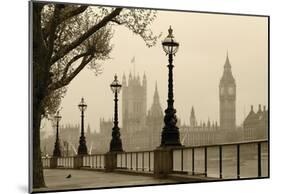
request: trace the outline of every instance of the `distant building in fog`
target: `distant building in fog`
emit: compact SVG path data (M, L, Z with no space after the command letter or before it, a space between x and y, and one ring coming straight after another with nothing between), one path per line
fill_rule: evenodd
M219 90L220 120L220 129L227 130L234 130L236 127L236 85L235 80L232 74L230 61L229 60L228 53L226 59L224 66L224 72L219 84Z
M130 72L128 82L126 81L126 77L127 76L123 75L122 86L122 117L121 136L123 147L126 151L133 150L137 150L152 149L160 145L160 141L163 124L163 111L160 102L157 85L156 83L155 88L152 105L147 112L147 82L145 73L143 76L142 84L139 76L134 76ZM94 148L100 151L108 151L109 147L109 143L111 139L111 135L113 124L112 119L106 120L104 118L100 120L100 132L95 134L93 138L93 144Z
M65 125L60 125L59 130L59 137L62 155L76 155L76 151L79 143L80 131L80 127L77 123L76 125L71 124L67 124ZM42 150L44 155L52 155L54 147L55 141L56 129L52 129L54 130L53 134L49 136L42 139L41 142L41 147L44 149Z
M122 81L122 121L123 131L128 130L131 132L134 132L142 130L144 125L145 125L145 120L147 109L147 83L146 76L144 73L142 82L141 84L140 76L135 76L130 73L128 79L128 83L127 83L125 74L123 74Z
M122 82L122 132L122 136L121 136L124 148L128 150L145 149L151 149L156 147L160 145L160 137L163 125L163 111L160 102L158 91L157 84L155 86L155 90L153 98L153 102L150 109L147 112L147 83L146 74L143 75L142 84L139 76L132 75L131 72L129 75L128 82L127 82L125 74L123 75Z
M164 117L163 111L161 106L160 103L159 95L157 85L157 83L156 82L155 89L155 90L153 98L153 102L150 109L149 108L148 113L146 119L146 130L148 135L149 133L149 148L154 148L160 145L161 139L161 134L164 123L163 121Z
M194 107L192 106L190 117L190 125L186 125L184 124L180 126L179 125L180 131L181 143L184 145L189 145L187 146L196 145L200 145L213 144L217 143L222 142L223 136L219 128L218 124L214 120L212 123L209 119L207 122L201 122L197 125L197 121Z
M248 115L244 121L243 123L244 133L244 139L246 140L263 139L267 139L268 137L268 111L264 105L263 110L261 109L261 105L259 105L258 111L255 113L253 109L253 106L251 106L251 109Z
M181 124L179 117L177 124L180 131L180 137L182 144L187 146L198 145L207 145L223 143L236 142L264 139L268 139L268 110L264 107L262 111L260 104L257 112L254 112L253 107L245 119L242 126L236 126L236 85L235 80L232 74L230 61L227 54L225 62L223 74L220 80L219 87L219 126L217 121L198 121L196 117L196 112L194 107L192 106L189 118L189 125ZM160 102L158 90L156 82L153 98L153 101L149 109L147 109L147 79L144 73L142 82L139 75L135 76L130 73L127 80L124 73L122 80L122 113L121 137L124 150L128 151L139 150L152 150L159 146L161 141L161 134L164 123L164 114ZM100 118L100 128L99 132L91 132L89 125L86 131L86 140L89 153L104 153L108 151L112 135L113 119ZM75 154L75 150L78 146L80 134L80 125L65 125L60 127L60 139L63 152L71 155ZM45 152L52 153L53 147L55 140L55 135L43 140L41 146Z
M189 119L189 125L181 124L179 117L178 119L177 126L179 127L180 133L180 137L182 144L189 146L194 145L203 145L254 140L267 138L267 117L268 114L264 107L263 115L260 110L256 113L250 112L248 117L245 120L243 126L236 126L236 85L235 80L232 74L231 65L229 58L227 54L224 66L223 74L220 80L219 87L219 119L220 117L219 126L217 121L210 121L210 120L198 122L196 116L194 107L192 107ZM155 87L152 106L147 110L147 82L145 74L141 82L139 75L135 76L130 73L127 81L126 76L123 74L122 85L122 121L121 136L124 149L128 151L133 150L138 150L153 149L160 145L162 128L164 124L163 120L164 116L163 110L160 103L157 85ZM112 121L108 121L106 127L101 127L101 131L109 131L105 134L109 134L110 138L106 137L106 147L108 147L111 136L110 132L113 126ZM100 146L104 144L99 143Z

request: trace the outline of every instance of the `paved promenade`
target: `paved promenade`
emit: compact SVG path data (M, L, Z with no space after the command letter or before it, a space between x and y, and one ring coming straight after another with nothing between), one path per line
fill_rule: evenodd
M100 171L79 170L57 169L45 169L44 172L45 181L47 188L40 189L35 191L60 190L70 189L87 188L94 188L123 186L142 185L150 185L157 184L172 183L183 182L182 180L174 179L155 179L153 176L136 174L114 173L108 173ZM70 174L71 174L71 178L65 178ZM190 183L196 180L190 179ZM185 179L184 182L189 182L189 181Z

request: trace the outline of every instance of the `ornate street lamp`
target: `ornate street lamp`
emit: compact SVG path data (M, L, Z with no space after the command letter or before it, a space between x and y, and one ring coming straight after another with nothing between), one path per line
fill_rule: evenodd
M167 33L169 33L162 43L163 49L168 57L169 57L168 61L169 61L168 67L169 71L168 78L168 98L167 103L168 107L165 111L165 115L164 120L165 126L163 127L162 134L161 143L160 147L171 146L181 146L179 135L179 130L177 126L176 125L177 121L176 114L175 115L176 111L174 108L173 83L173 67L174 67L172 63L173 61L173 57L178 50L179 44L175 39L173 35L173 31L171 27L171 25Z
M118 94L120 91L122 86L117 79L117 75L115 73L114 80L110 86L111 89L115 96L114 100L115 104L114 113L114 125L112 129L112 138L110 144L110 152L117 151L123 151L121 138L120 137L120 130L118 126Z
M86 139L84 133L84 112L87 108L87 106L84 101L84 98L82 98L80 104L78 104L78 106L81 112L81 134L79 142L78 153L78 155L88 155L87 147L86 143Z
M62 117L59 115L59 111L57 111L56 115L54 117L53 123L56 128L56 139L53 152L53 156L56 157L61 157L60 143L59 136L59 123Z

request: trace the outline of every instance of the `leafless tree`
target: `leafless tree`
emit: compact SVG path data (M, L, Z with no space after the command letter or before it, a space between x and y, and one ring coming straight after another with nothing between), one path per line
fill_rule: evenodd
M67 85L87 66L91 68L98 74L101 70L100 66L102 61L108 59L112 46L110 41L114 34L113 30L115 25L122 25L141 37L148 47L155 45L158 37L153 34L149 27L156 17L156 10L134 9L93 6L69 4L34 2L32 4L32 35L33 39L32 46L33 56L32 60L33 76L33 148L32 152L33 160L33 188L45 187L41 157L40 140L40 127L42 118L52 115L57 109L63 96L67 90Z

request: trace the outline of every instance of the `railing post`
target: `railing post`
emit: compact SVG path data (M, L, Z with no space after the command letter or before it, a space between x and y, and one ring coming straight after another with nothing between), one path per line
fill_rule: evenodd
M123 154L120 154L120 166L122 169L122 166ZM117 162L118 162L118 161L117 160Z
M93 157L94 156L90 155L90 164L91 168L94 168Z
M149 167L148 171L150 172L151 171L150 162L150 150L148 153L148 166L149 164L148 169Z
M82 155L78 155L74 157L74 168L77 169L81 169L79 168L83 167L83 156Z
M50 168L53 169L58 167L58 157L51 157L50 160Z
M237 144L237 179L240 179L240 144Z
M195 173L195 170L194 157L195 154L194 153L195 151L193 146L192 148L192 175L196 174Z
M261 177L261 144L259 141L258 146L258 158L257 156L258 162L258 177Z
M136 152L136 172L138 169L138 152Z
M219 176L221 180L223 176L222 175L222 147L220 144L219 149Z
M98 168L97 160L98 156L96 154L95 156L95 168Z
M204 147L204 164L205 170L204 168L205 177L207 177L207 157L208 159L207 155L208 157L207 151L207 147Z
M127 153L125 151L125 168L128 169L127 164Z
M154 176L158 178L166 178L170 172L171 173L173 170L173 147L160 147L155 150L154 151Z
M122 152L107 152L105 155L104 162L105 170L106 172L110 172L114 171L117 167L117 154ZM100 156L100 168L101 166L101 154ZM96 160L97 162L97 159ZM97 166L97 163L96 164Z
M183 171L183 149L181 149L181 171Z
M144 152L142 152L142 171L144 171Z
M131 151L130 155L131 163L130 162L131 166L131 170L133 170L133 162L132 164L133 153Z

